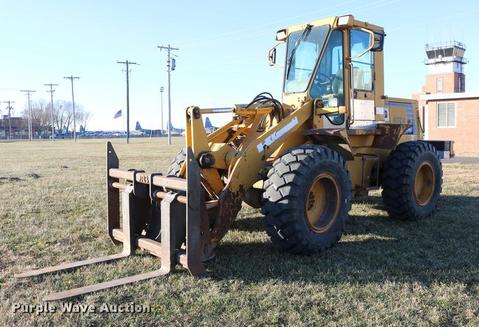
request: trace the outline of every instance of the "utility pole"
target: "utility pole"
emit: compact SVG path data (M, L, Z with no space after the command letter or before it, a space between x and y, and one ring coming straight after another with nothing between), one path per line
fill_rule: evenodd
M13 109L11 105L13 103L15 103L15 101L10 101L11 100L7 101L3 101L3 103L5 103L9 106L7 107L8 111L8 115L9 133L9 140L13 139L12 138L11 120L11 110Z
M45 86L49 86L50 88L50 90L45 91L50 93L51 101L51 122L52 126L51 127L52 137L52 141L54 141L55 137L54 117L53 96L53 93L56 91L52 88L55 86L58 86L58 84L48 83L50 84L44 84Z
M29 137L29 141L32 141L33 137L33 127L32 120L31 101L31 93L36 92L35 90L22 90L19 92L26 93L27 97L28 105L28 123Z
M163 131L163 125L164 127L163 120L163 97L164 87L162 86L160 87L161 101L161 131Z
M75 108L74 89L74 81L75 79L79 79L79 77L71 75L63 78L68 79L71 81L72 103L73 117L73 137L75 143L77 139L76 132L76 113Z
M126 98L127 118L127 138L126 140L128 145L129 143L130 128L129 123L129 65L139 65L138 63L127 61L129 60L126 60L122 62L121 61L117 61L118 64L124 64L126 67Z
M171 145L171 70L175 70L176 64L175 59L170 57L172 56L171 52L179 50L179 48L175 48L168 44L168 46L156 46L161 50L167 50L167 61L168 83L168 144Z

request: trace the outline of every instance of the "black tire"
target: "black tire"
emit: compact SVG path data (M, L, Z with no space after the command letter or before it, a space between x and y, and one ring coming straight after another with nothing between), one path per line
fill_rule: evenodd
M419 141L401 143L397 147L389 156L385 164L382 180L382 195L384 206L390 217L403 220L424 218L432 214L436 208L439 197L442 190L442 166L437 152L433 145L426 142ZM415 186L416 176L423 167L427 167L430 172L433 182L426 193L417 192ZM427 197L427 201L423 200Z
M186 209L180 206L176 209L179 213L178 218L175 223L175 233L176 245L178 248L185 242L186 238ZM186 159L186 151L183 147L183 149L179 151L169 164L166 175L168 177L179 177L180 172L182 165ZM156 240L160 242L160 230L159 226L155 226L157 231L157 235Z
M186 152L185 148L181 149L172 160L167 170L166 176L171 177L178 177L182 166L184 162L186 159Z
M345 162L338 152L322 146L314 145L304 145L287 152L275 161L267 176L264 187L262 212L265 216L266 230L274 245L287 252L301 254L308 254L326 250L338 242L341 237L351 204L351 183ZM313 226L308 219L309 201L310 188L314 185L315 181L323 175L328 175L335 187L334 214L328 219L323 213L319 213L318 223L325 220L327 224L325 230L319 231L320 226ZM332 202L324 201L326 208L330 207ZM326 190L323 194L330 194Z
M179 177L181 169L181 168L186 159L186 149L182 148L171 161L166 174L167 177ZM216 217L218 213L218 209L216 206L215 208L209 209L210 215L212 217Z

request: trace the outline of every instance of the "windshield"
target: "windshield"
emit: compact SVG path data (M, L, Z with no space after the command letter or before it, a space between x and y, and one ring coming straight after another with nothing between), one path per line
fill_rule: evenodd
M329 29L329 25L325 25L323 26L315 27L309 31L298 31L291 33L288 39L287 60L286 75L284 89L284 93L289 93L304 92L306 89L327 36Z

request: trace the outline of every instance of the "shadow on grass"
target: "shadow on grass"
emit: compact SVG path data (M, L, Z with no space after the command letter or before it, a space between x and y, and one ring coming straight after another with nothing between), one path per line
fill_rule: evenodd
M231 229L234 230L244 231L251 232L260 231L264 231L264 227L263 216L261 215L255 215L254 217L250 217L238 219L234 221L234 222Z
M438 282L458 282L466 284L472 292L473 287L479 280L479 252L477 248L479 241L479 197L443 196L436 213L431 217L415 221L396 221L384 216L353 216L347 224L343 239L333 248L323 254L307 256L285 254L274 248L271 243L224 243L218 249L216 259L208 264L213 278L224 279L231 278L253 283L267 280L315 282L322 283L340 283L344 282L361 283L390 281L395 282L416 282L427 285ZM258 216L253 218L244 218L234 223L237 229L246 230L256 230L262 227L262 219ZM378 205L378 198L369 200L372 206Z
M371 206L372 209L381 210L385 210L382 199L380 196L364 196L366 197L362 197L355 199L353 199L353 204L365 204Z

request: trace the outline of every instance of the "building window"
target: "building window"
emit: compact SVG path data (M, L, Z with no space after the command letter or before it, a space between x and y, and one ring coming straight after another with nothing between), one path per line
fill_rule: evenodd
M455 104L453 103L438 103L437 110L437 127L456 127L456 126L455 117L456 119L455 110Z
M436 81L436 92L438 93L442 93L443 91L443 80L442 78L438 78Z
M464 77L459 75L458 78L458 91L456 92L465 92L464 79Z

